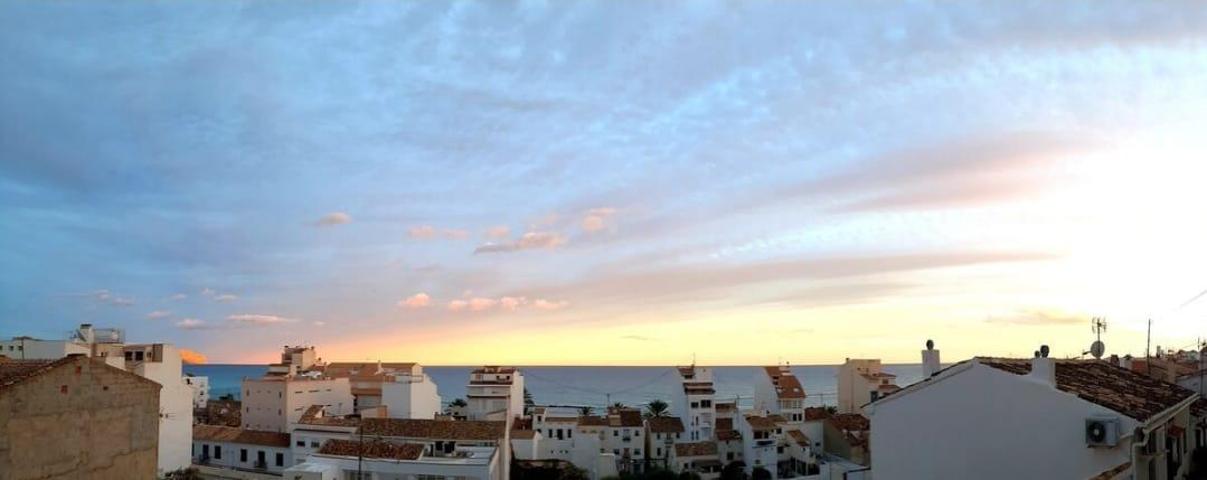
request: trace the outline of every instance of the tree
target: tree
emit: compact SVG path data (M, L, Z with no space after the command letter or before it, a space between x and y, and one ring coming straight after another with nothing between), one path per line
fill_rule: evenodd
M579 407L579 412L581 416L591 416L593 413L593 407L589 406L581 406L583 407Z
M450 406L457 407L467 407L468 405L466 401L464 399L460 398L455 398L450 404Z
M611 409L618 410L628 408L626 407L628 406L621 402L614 402L610 407Z
M733 461L724 466L720 474L720 480L748 480L748 476L745 472L743 463L739 461Z
M751 480L771 480L772 478L771 472L766 469L762 467L754 467L751 477Z
M531 413L532 410L535 405L534 399L529 390L525 387L523 391L524 407L524 412L526 415Z
M646 410L646 417L662 417L667 415L669 406L664 400L656 399L648 403Z

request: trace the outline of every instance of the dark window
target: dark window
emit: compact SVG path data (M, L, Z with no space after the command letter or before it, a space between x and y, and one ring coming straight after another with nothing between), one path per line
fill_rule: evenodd
M301 447L305 447L306 442L303 440L299 440L297 441L296 442L296 446Z
M257 452L257 466L262 466L266 465L266 453L261 450Z
M276 453L275 458L275 465L279 467L284 465L284 457L283 453Z
M619 436L619 431L617 430L613 430L613 435L614 437Z
M247 462L248 455L246 449L240 449L240 462Z
M220 446L216 445L214 447L214 458L217 459L221 459L221 457L222 451Z
M202 456L207 458L208 456L209 458L209 445L202 445Z
M699 402L691 402L690 407L691 408L696 409L694 408L699 408Z

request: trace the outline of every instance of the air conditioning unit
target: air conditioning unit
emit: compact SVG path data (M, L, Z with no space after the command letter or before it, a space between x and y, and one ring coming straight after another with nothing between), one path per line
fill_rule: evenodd
M1085 442L1088 447L1113 447L1117 445L1119 440L1120 421L1118 417L1090 417L1085 420Z

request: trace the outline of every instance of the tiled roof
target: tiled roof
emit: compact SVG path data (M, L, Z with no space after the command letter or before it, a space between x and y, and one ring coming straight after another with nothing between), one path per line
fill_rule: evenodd
M740 432L736 430L718 430L715 434L716 439L722 441L740 440L741 436Z
M215 425L193 425L192 440L267 446L276 447L290 447L290 434L284 433L263 431L245 430L239 428Z
M607 419L601 416L591 415L585 416L579 416L579 426L608 426L609 424Z
M531 439L535 438L537 432L534 430L517 430L513 429L510 434L511 439Z
M837 428L844 431L866 431L870 429L870 422L868 418L863 415L855 413L839 413L829 417L828 421Z
M776 421L772 418L755 415L746 415L745 418L754 431L762 431L775 430L777 427Z
M393 371L404 371L409 374L411 370L416 364L412 362L385 362L381 363L375 362L333 362L314 369L322 372L325 376L337 378L350 378L360 380L382 380Z
M825 407L806 407L805 409L804 416L806 421L810 421L821 420L829 417L829 413Z
M702 442L684 443L680 443L674 444L676 457L716 456L719 453L715 442L703 441Z
M718 431L733 430L733 418L718 418L715 420L716 430Z
M416 460L420 458L425 448L423 444L395 443L379 441L370 441L362 442L351 440L330 439L324 442L317 453L321 454L351 457L362 456L368 458L375 458L399 460Z
M1195 395L1195 393L1178 385L1164 382L1102 361L1058 360L1055 364L1056 388L1090 402L1110 409L1137 420L1144 421ZM977 358L978 362L996 369L1019 375L1029 374L1031 368L1031 359L1013 359Z
M800 429L794 429L787 432L794 442L798 445L803 447L807 447L811 446L811 441Z
M366 418L361 421L359 430L366 435L374 435L391 437L414 438L437 440L466 440L497 441L504 437L506 425L504 421L458 421L415 419L377 418Z
M777 396L782 399L806 398L806 394L798 379L787 367L773 366L766 366L764 369L776 390Z
M297 423L308 425L338 426L341 427L357 427L360 423L360 418L348 416L325 416L324 405L311 405L303 414Z
M516 372L516 368L512 367L492 366L483 366L483 367L473 370L472 373L477 374L508 374Z
M651 433L669 433L684 432L685 430L684 426L680 418L676 417L651 417L646 420Z
M12 385L50 370L62 362L62 359L58 361L52 360L15 360L6 358L0 361L0 389Z
M1201 418L1207 417L1207 399L1201 398L1192 403L1190 409L1191 415L1196 417Z
M613 409L609 408L608 423L610 427L639 427L643 426L643 419L640 410L628 408L620 409Z
M1129 460L1117 466L1093 476L1088 480L1113 480L1119 475L1131 468L1131 461Z
M715 411L720 412L728 412L737 410L736 403L732 402L718 402L714 404Z

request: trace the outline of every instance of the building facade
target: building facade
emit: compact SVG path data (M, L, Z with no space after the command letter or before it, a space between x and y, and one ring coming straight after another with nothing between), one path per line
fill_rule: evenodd
M466 394L468 406L465 411L469 420L501 420L510 421L516 417L523 416L524 408L524 379L522 373L514 367L484 366L471 372Z
M677 367L681 386L675 392L675 396L671 404L672 412L684 422L688 439L693 442L697 441L712 440L714 432L716 415L714 404L715 392L711 368L692 366Z
M196 425L193 432L192 457L194 464L278 475L293 464L293 454L290 448L290 435L286 433L254 431L231 427L212 425Z
M900 389L896 384L896 375L884 371L879 359L855 359L847 358L840 367L837 374L838 400L837 407L838 413L861 413L863 406L881 397L892 393Z

